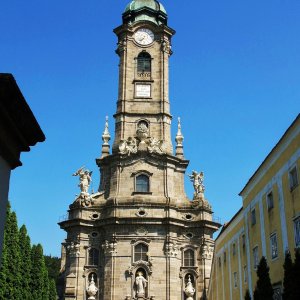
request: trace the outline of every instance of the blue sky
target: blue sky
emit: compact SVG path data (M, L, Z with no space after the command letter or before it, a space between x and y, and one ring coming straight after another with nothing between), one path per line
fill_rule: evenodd
M221 218L222 223L227 222L241 206L241 200L238 194L248 180L297 115L300 107L300 0L254 0L250 1L232 0L201 1L197 0L183 1L166 0L162 2L169 13L169 25L177 31L173 41L174 54L170 61L170 98L173 117L173 140L176 133L176 118L181 116L186 158L190 160L188 174L192 169L205 171L206 196L213 206L216 216ZM23 167L14 171L11 180L10 200L17 213L20 224L25 223L34 243L41 242L47 254L60 255L60 244L66 235L58 226L59 217L65 214L77 191L77 179L71 176L82 164L94 171L93 188L98 189L99 175L94 159L100 155L102 133L106 114L110 117L110 132L114 131L113 115L116 108L118 77L118 58L115 52L117 39L111 30L121 24L121 14L128 2L121 0L91 0L87 1L69 0L32 0L24 1L11 0L0 2L0 71L13 73L26 99L37 118L47 138L46 142L38 145L29 153L22 154ZM192 197L192 186L186 176L186 192Z

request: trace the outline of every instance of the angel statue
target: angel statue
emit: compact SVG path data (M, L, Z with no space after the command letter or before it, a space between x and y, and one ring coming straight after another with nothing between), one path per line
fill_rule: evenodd
M203 196L204 194L205 189L204 182L204 173L202 172L198 173L195 171L193 171L191 175L187 175L189 176L191 181L193 182L193 186L195 191L194 196L196 197Z
M88 170L83 167L82 167L71 176L79 176L79 181L80 181L78 185L80 187L81 193L82 194L86 195L90 194L88 192L90 184L92 180L91 175L92 177L92 171L90 171Z

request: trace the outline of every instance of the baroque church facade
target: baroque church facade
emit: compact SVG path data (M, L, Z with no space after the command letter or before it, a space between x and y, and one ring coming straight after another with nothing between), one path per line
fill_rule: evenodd
M168 16L162 4L155 0L134 0L127 5L122 17L123 23L113 31L119 40L116 52L120 59L119 76L119 89L115 121L115 139L110 150L110 136L107 118L102 138L103 142L101 158L95 159L101 174L99 189L96 193L89 193L89 185L92 173L82 168L72 175L79 177L80 194L70 206L67 220L59 223L60 227L67 232L67 237L62 244L62 267L64 283L62 299L69 300L73 299L122 300L136 299L179 300L205 299L209 281L214 248L213 234L221 225L213 220L212 208L204 195L204 174L195 172L189 175L195 190L193 199L188 199L184 189L184 179L189 161L184 158L180 120L178 120L178 132L175 138L176 146L173 150L171 134L171 119L169 93L169 59L172 54L171 41L175 31L168 26Z

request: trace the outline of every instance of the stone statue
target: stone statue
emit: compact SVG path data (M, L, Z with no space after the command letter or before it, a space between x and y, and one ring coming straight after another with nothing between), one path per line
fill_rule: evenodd
M137 142L135 138L129 137L127 141L126 140L122 140L119 146L119 153L122 154L130 156L132 152L133 153L137 153Z
M149 130L145 122L140 122L137 129L136 133L138 138L139 138L141 143L144 143L147 138L148 138L149 134Z
M136 296L139 297L144 297L145 295L145 289L147 286L147 282L148 282L144 277L142 272L138 272L135 280L136 290Z
M83 167L76 172L71 176L79 176L79 178L80 182L78 186L79 186L81 191L81 195L89 195L88 190L89 190L90 182L92 181L91 174L92 176L92 172L91 172Z
M193 183L194 191L194 199L197 198L204 198L204 193L205 189L204 182L204 173L202 172L198 173L195 171L193 171L191 175L188 175Z
M186 287L185 286L184 293L185 293L187 297L186 300L191 300L195 299L193 297L195 293L195 290L192 284L191 280L191 276L189 274L188 277L188 281Z
M151 138L149 142L148 150L150 153L154 153L163 154L165 153L164 144L163 140L159 140L155 138Z
M88 299L91 300L97 299L95 297L98 291L98 289L95 284L94 280L94 276L92 273L91 280L87 289L87 293L89 297Z

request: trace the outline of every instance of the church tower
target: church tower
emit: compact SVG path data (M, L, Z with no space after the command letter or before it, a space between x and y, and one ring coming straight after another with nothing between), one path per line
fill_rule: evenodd
M72 175L79 177L81 193L70 206L68 218L58 225L67 232L67 237L62 246L62 269L64 281L63 299L69 300L73 299L80 300L92 299L103 300L130 300L135 299L180 300L205 299L209 281L211 264L214 248L213 233L221 226L213 221L212 209L204 194L203 173L194 172L190 175L195 191L192 201L186 196L184 188L184 176L189 162L184 158L180 120L178 120L178 132L175 139L176 145L174 152L171 136L171 121L169 93L169 59L172 54L171 41L175 31L168 26L168 16L162 4L155 0L133 0L124 11L122 25L113 30L119 40L116 52L120 59L119 70L119 88L115 121L115 136L112 148L110 150L110 137L107 118L103 135L102 153L96 161L101 173L101 178L98 192L89 194L89 184L92 176L90 172L82 168Z

